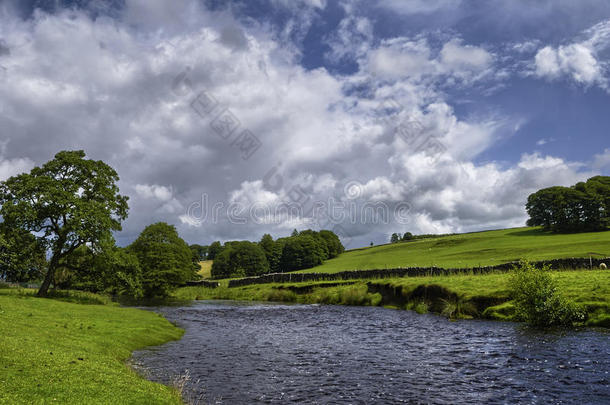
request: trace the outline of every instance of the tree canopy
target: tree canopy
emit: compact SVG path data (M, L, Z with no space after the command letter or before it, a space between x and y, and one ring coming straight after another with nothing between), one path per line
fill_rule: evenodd
M269 271L269 265L263 249L258 244L247 241L240 241L226 244L224 249L215 258L212 266L211 273L213 278L220 278L244 276L254 276L264 274Z
M34 235L26 231L19 229L10 229L4 223L0 223L0 278L13 282L26 282L41 279L44 275L47 265L45 252L44 248Z
M178 286L194 278L199 267L194 263L191 250L186 242L179 237L175 227L166 223L160 222L146 227L139 236L127 249L137 257L141 268L143 293L147 297L166 297Z
M606 230L610 224L610 177L602 176L597 176L589 179L585 182L581 182L571 187L562 187L558 186L542 189L530 195L527 200L526 209L530 217L527 222L527 226L541 226L545 229L555 232L580 232Z
M264 234L259 243L245 242L226 242L214 261L212 268L212 277L217 278L247 276L257 275L272 272L287 272L317 266L327 259L335 257L345 250L336 234L331 231L325 230L318 232L311 230L306 230L299 232L295 230L290 237L280 238L274 241L270 234ZM264 264L261 258L261 252L265 259Z
M46 250L50 250L50 259L38 295L45 296L61 261L81 246L86 244L95 245L101 240L107 239L112 231L121 231L121 222L127 217L128 207L127 202L128 198L119 194L117 183L119 178L116 172L104 162L85 159L85 151L63 151L56 154L54 159L26 173L12 177L0 184L0 211L6 227L34 235L38 243Z

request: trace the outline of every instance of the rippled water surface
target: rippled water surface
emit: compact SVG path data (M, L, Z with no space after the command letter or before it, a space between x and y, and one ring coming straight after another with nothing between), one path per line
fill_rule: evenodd
M134 363L148 369L149 378L166 383L188 368L191 378L186 388L188 397L206 403L251 404L256 403L349 403L356 404L391 403L610 403L610 333L598 330L540 332L512 323L477 321L450 322L434 315L418 315L413 312L366 307L253 304L215 301L198 303L185 307L168 307L155 309L187 330L182 340L159 347L134 353Z

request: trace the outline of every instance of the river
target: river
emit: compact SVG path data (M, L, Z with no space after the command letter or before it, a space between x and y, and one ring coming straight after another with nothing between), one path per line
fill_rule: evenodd
M548 331L535 330L519 324L485 321L450 321L435 315L419 315L413 312L372 307L258 304L223 301L204 301L181 307L161 307L153 309L187 330L182 340L134 353L132 361L136 367L146 370L147 378L165 383L186 370L190 371L190 381L186 384L185 393L192 401L202 403L250 404L261 403L377 404L382 403L428 403L437 404L474 403L559 403L597 404L610 403L610 333L604 330Z

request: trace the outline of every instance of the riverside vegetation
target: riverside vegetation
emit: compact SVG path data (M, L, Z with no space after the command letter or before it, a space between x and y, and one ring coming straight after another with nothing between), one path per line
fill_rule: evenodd
M515 273L498 273L475 275L466 273L457 275L422 277L412 277L331 282L281 283L260 284L228 289L227 280L223 280L219 288L193 287L180 288L174 294L174 298L182 300L230 300L271 301L310 304L368 305L373 306L381 305L392 308L414 310L420 313L432 312L439 313L451 319L481 318L508 321L531 320L526 316L528 309L516 304L520 298L513 295L517 285L513 279ZM544 272L546 287L558 294L548 296L549 302L543 305L555 304L559 300L582 311L582 315L561 318L566 322L553 321L549 324L572 323L594 326L610 327L610 272L603 270L580 270L551 272L547 270L539 270ZM535 294L537 290L532 288L531 294Z

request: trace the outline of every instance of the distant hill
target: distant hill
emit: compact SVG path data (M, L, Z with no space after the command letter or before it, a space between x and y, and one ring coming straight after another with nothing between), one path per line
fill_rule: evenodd
M553 234L536 227L520 228L441 236L406 242L402 242L347 251L336 258L327 261L321 265L301 272L333 272L357 269L374 269L394 267L434 266L443 267L471 267L498 264L526 258L532 260L540 260L570 257L588 257L591 252L599 253L610 257L610 231L572 234Z

